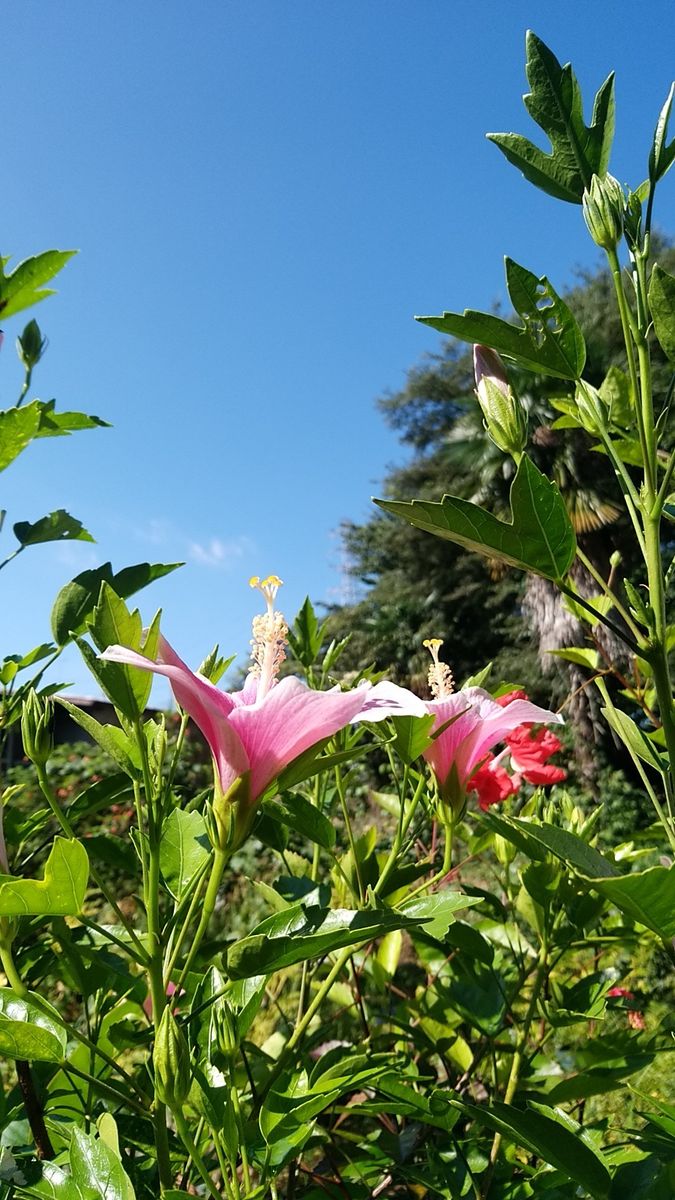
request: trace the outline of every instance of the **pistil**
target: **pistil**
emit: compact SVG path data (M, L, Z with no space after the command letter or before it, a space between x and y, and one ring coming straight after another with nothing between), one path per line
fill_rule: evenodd
M252 624L251 655L253 663L251 673L259 678L257 699L261 700L268 692L275 682L280 667L286 656L286 647L288 639L288 627L283 615L274 609L274 604L278 590L283 583L277 575L271 575L262 580L256 575L249 580L250 586L261 592L266 602L266 612L255 617Z
M430 652L432 660L428 673L428 681L433 699L442 699L452 694L454 687L454 680L450 667L439 659L439 651L443 643L443 639L434 638L424 640L423 644Z

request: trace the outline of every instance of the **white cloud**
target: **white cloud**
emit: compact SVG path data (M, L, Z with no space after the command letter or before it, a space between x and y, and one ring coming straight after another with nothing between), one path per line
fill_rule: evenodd
M246 535L224 541L217 537L213 537L206 542L190 541L188 547L188 558L195 564L212 568L227 569L253 551L254 545Z

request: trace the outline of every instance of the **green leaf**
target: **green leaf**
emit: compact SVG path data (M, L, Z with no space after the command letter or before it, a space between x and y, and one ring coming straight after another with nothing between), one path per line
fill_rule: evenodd
M165 882L170 892L177 900L181 899L210 856L210 845L204 817L196 811L188 812L176 808L163 822L160 843L160 867Z
M353 911L343 909L305 908L301 902L264 920L245 938L233 944L227 951L227 970L229 977L236 980L255 975L266 974L350 946L356 946L383 936L394 929L411 929L420 927L421 921L390 909Z
M91 542L95 540L89 532L83 527L82 523L63 509L59 509L42 518L35 523L19 522L13 526L14 533L21 545L26 546L48 542L70 540L85 540Z
M652 186L665 175L675 159L675 138L668 146L667 141L668 126L675 88L675 83L673 83L658 118L649 158L649 176Z
M40 997L29 992L27 998L20 997L9 988L0 988L0 1055L13 1059L59 1063L66 1059L67 1035L61 1024L49 1015L50 1006Z
M526 1111L501 1103L493 1103L490 1108L456 1101L447 1101L443 1093L435 1092L432 1103L437 1098L460 1108L462 1113L522 1146L582 1186L595 1198L607 1197L611 1180L603 1155L595 1148L582 1127L560 1110L533 1103Z
M659 754L657 746L635 723L626 713L614 707L607 706L601 709L603 716L630 753L646 763L655 770L663 777L668 773L669 767L668 756Z
M434 714L428 714L424 716L396 716L392 718L395 735L391 747L403 763L409 766L432 744L431 731L435 721Z
M507 286L514 307L523 320L523 326L516 326L494 315L466 309L463 314L445 312L440 316L423 316L415 319L441 332L468 342L486 344L530 370L559 378L574 380L580 377L585 361L585 346L582 333L571 311L555 291L546 276L539 277L510 259L505 258Z
M481 903L481 897L470 897L462 893L443 890L433 894L404 902L400 910L407 916L424 922L423 933L437 940L443 940L454 920L454 912Z
M409 502L374 500L381 508L407 520L413 525L458 544L465 548L555 581L560 581L570 568L576 554L576 540L566 507L557 486L543 475L524 454L511 487L510 498L512 521L506 523L473 503L447 495L439 502L413 500Z
M549 825L540 826L520 819L511 818L502 820L505 827L512 827L546 848L574 869L586 883L629 917L650 929L663 939L675 938L675 867L654 866L642 871L621 875L613 863L572 833Z
M89 734L92 738L131 779L140 778L141 772L140 759L135 745L120 727L101 724L89 714L72 704L60 695L57 702L65 708L75 722ZM90 647L86 649L91 653Z
M40 411L34 404L21 408L16 408L0 411L0 471L4 470L31 442L36 436L40 421Z
M72 1137L70 1151L70 1163L73 1180L90 1200L134 1200L134 1190L118 1156L102 1139L75 1126L72 1131Z
M159 612L148 629L144 633L139 610L130 611L108 582L103 581L98 602L89 622L89 628L99 652L114 644L119 644L139 651L152 660L155 656L159 635ZM153 680L150 672L119 663L102 660L83 641L77 641L90 669L113 704L132 722L142 715L148 702Z
M325 624L320 624L317 619L314 608L309 597L306 597L294 621L293 626L289 633L289 644L295 658L306 668L311 667L316 660L324 638Z
M24 260L10 274L5 274L4 267L8 259L0 259L0 316L4 319L37 303L50 295L54 294L52 289L47 289L42 286L53 278L77 251L67 251L49 250Z
M43 880L20 879L0 874L0 916L42 915L55 916L76 915L80 913L84 902L89 874L88 856L83 845L79 841L56 837L44 868Z
M614 130L615 107L613 73L602 85L595 98L591 126L585 126L581 94L578 82L570 64L562 66L555 56L532 31L527 31L527 76L531 91L524 96L524 103L530 115L546 134L551 144L551 153L544 152L524 136L510 133L496 133L487 135L502 151L510 162L521 170L526 179L553 197L573 203L581 203L584 188L589 188L593 174L603 176L607 171Z
M94 415L90 415L77 411L56 412L55 407L55 400L45 401L37 400L31 403L36 405L40 413L40 420L36 438L67 436L74 432L96 428L110 428L110 423Z
M671 363L675 363L675 278L663 269L656 263L651 274L648 292L649 306L654 325L654 331L663 350Z
M59 646L63 646L75 636L84 632L98 600L102 583L108 583L116 595L122 599L127 599L150 583L170 573L183 564L179 563L165 564L140 563L113 574L111 563L107 562L100 567L82 572L62 588L56 597L51 616L51 625L54 638Z
M336 833L331 822L315 805L298 793L284 792L284 794L264 802L264 811L287 827L295 830L303 836L330 851L335 847Z
M17 1195L37 1200L86 1200L82 1192L70 1175L54 1162L45 1161L41 1165L42 1176L38 1181L20 1189Z
M600 657L598 651L590 648L576 647L569 647L565 649L551 649L546 651L546 653L576 664L584 667L591 671L597 671L600 665Z

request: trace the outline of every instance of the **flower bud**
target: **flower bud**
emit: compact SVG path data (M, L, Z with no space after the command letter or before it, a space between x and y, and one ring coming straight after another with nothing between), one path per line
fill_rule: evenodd
M181 1109L188 1096L191 1085L190 1057L187 1042L170 1009L166 1007L162 1015L155 1042L153 1054L153 1061L155 1080L155 1092L158 1099L174 1111Z
M595 244L607 250L614 250L623 234L625 198L620 182L608 173L601 177L596 175L592 177L590 189L584 190L582 201L584 219Z
M235 1059L239 1043L236 1018L226 998L222 997L215 1003L213 1018L218 1046L220 1051L229 1064Z
M522 453L526 443L527 425L524 411L510 386L502 360L496 352L487 346L475 345L473 350L474 370L477 397L485 420L485 426L491 438L501 450L516 457Z
M517 851L516 847L501 835L496 834L494 840L494 848L496 856L501 865L508 866L514 861Z
M606 407L599 392L591 385L582 380L577 386L575 397L579 419L582 426L588 433L594 436L598 436L607 431L608 425L607 419L608 415Z
M17 339L17 351L20 359L26 370L32 370L40 360L47 346L47 339L43 337L37 322L33 319L26 326Z
M21 731L24 754L37 766L44 766L51 755L53 747L53 702L39 696L32 688L23 703L21 722Z

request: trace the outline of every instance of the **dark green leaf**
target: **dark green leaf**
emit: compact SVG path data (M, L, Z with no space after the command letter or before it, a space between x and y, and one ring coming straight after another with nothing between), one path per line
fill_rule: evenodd
M51 621L53 636L59 646L65 645L73 636L82 634L86 630L88 618L93 614L103 582L109 583L118 598L127 599L152 582L172 572L183 564L158 564L140 563L113 574L111 563L107 562L98 568L84 571L63 587L57 596L52 610Z
M100 596L88 625L99 652L111 645L118 644L139 651L152 660L155 656L159 635L159 612L148 629L144 632L139 610L131 612L109 584L105 582L101 584ZM125 664L101 659L84 643L77 640L88 666L113 704L128 720L133 721L142 715L148 701L153 680L152 673Z
M29 993L27 998L19 997L9 988L1 988L0 993L0 1055L14 1059L60 1063L66 1057L67 1035L61 1024L49 1014L50 1006L38 996Z
M435 720L433 713L425 716L397 716L392 718L392 722L395 732L392 748L404 764L411 765L432 743L431 733Z
M16 1195L37 1200L89 1200L89 1196L85 1198L82 1192L70 1175L54 1162L45 1161L41 1165L41 1177L38 1181L20 1189Z
M227 951L227 972L232 979L240 979L248 976L266 974L350 946L356 946L383 936L394 929L411 929L420 927L421 921L404 915L392 909L354 911L342 909L330 910L319 908L306 909L301 902L264 920L245 938L233 944Z
M635 756L645 762L662 776L667 775L669 768L669 761L667 755L661 755L657 747L626 713L613 707L604 707L600 710L608 723L629 751Z
M531 90L523 99L530 115L547 135L552 147L551 153L545 153L525 137L510 133L487 134L488 138L497 144L510 162L521 170L526 179L550 195L572 203L581 203L584 188L589 188L593 174L602 176L607 170L614 131L614 76L610 75L596 94L590 128L585 125L579 84L569 63L562 67L556 57L533 32L528 31L526 71Z
M55 916L79 915L83 905L89 876L88 857L83 845L79 841L56 837L44 868L43 880L21 879L5 875L0 875L0 916L42 915Z
M523 326L513 325L494 315L466 309L463 314L445 312L440 316L425 316L415 318L442 333L469 342L486 344L530 370L565 379L574 380L580 377L585 361L585 347L582 334L572 313L545 276L540 278L507 257L505 261L508 290L515 308L523 320Z
M325 625L318 622L313 605L307 596L294 621L293 626L289 633L289 643L294 656L300 663L307 668L311 667L316 660L322 645L325 629Z
M180 900L210 856L211 850L204 817L196 811L188 812L176 808L163 823L160 844L160 866L165 883L174 897Z
M93 543L94 538L83 526L81 522L62 509L53 512L34 523L24 522L19 522L14 525L13 530L16 537L22 546L28 546L48 542L70 540L85 540Z
M64 251L50 250L24 260L9 275L4 272L5 259L0 260L0 317L4 319L37 303L50 295L54 294L52 289L46 289L43 285L52 279L77 251Z
M595 1198L607 1197L610 1185L610 1177L604 1158L578 1124L560 1110L537 1104L523 1110L501 1103L495 1103L488 1107L449 1101L459 1107L464 1114L522 1146L582 1186ZM435 1092L433 1100L448 1102L444 1094Z
M314 805L299 793L285 792L279 796L264 803L264 810L268 815L329 851L333 849L336 839L336 832L330 820Z
M70 715L131 779L140 778L141 766L136 746L120 727L100 724L97 720L62 697L58 697L58 703L67 710ZM91 649L87 645L87 650L91 654Z
M576 554L576 540L566 507L557 487L538 470L528 457L524 455L512 484L510 496L512 520L506 523L473 503L446 495L441 502L415 500L408 502L375 500L381 508L407 520L413 525L458 544L468 549L555 581L561 580L570 568Z
M663 350L671 363L675 363L675 278L655 263L650 280L648 294L649 305L654 325L654 331Z

